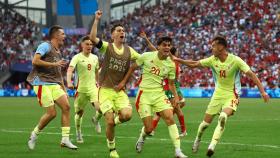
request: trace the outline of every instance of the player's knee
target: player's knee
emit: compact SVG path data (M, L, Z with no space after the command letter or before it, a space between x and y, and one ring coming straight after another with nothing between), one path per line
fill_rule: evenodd
M70 105L69 104L65 104L62 109L64 113L65 112L70 112Z
M54 110L50 111L47 112L49 113L47 113L50 118L52 119L56 117L56 111Z
M106 120L107 127L108 126L112 127L115 126L114 120Z
M153 126L149 126L145 127L145 132L148 136L153 130Z
M132 115L131 113L124 113L126 114L121 114L120 117L120 121L123 122L129 121L131 119Z
M221 112L221 113L218 120L220 124L221 127L224 128L227 120L227 116L228 117L226 113L225 112Z

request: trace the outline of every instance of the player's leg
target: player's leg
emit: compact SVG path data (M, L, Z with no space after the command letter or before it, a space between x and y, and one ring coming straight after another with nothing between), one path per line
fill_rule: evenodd
M151 134L153 130L152 121L152 116L147 116L143 118L142 119L143 125L144 125L141 130L140 133L139 137L136 143L136 147L135 148L138 153L140 153L142 151L143 147L146 137L150 135Z
M221 109L220 102L216 100L212 99L211 100L209 104L205 113L203 121L200 124L198 128L196 137L193 144L192 149L193 153L196 153L198 151L201 139L205 130L206 130L211 123L215 115L219 113Z
M107 142L107 146L109 150L110 154L110 157L114 158L118 158L119 156L116 150L115 141L115 127L114 118L114 114L113 110L109 110L104 114L106 125L106 132Z
M142 150L146 137L151 133L153 129L152 122L152 115L153 117L152 109L149 102L150 93L146 92L143 92L143 90L139 90L136 99L136 109L139 115L142 120L144 127L142 127L138 140L137 140L135 148L138 153L140 153Z
M228 117L232 115L236 111L239 100L234 98L235 99L230 99L224 102L226 103L223 104L223 108L218 119L218 123L216 127L210 144L208 148L207 155L207 156L211 157L214 153L215 148L221 137L225 129L225 127Z
M126 122L130 120L132 116L132 107L130 105L129 99L126 93L122 90L118 92L117 93L117 97L115 99L115 110L118 111L118 114L116 114L114 121L116 125L122 123Z
M175 123L173 116L173 110L171 109L166 109L162 111L161 110L160 114L162 118L165 122L168 127L169 134L173 144L175 148L175 157L184 158L188 157L182 153L181 148L181 143L180 141L178 129Z
M74 150L78 149L78 147L72 144L69 138L70 132L70 106L67 95L66 94L61 88L59 85L53 86L53 90L52 88L53 93L53 97L55 101L55 102L60 108L62 112L61 117L61 124L62 134L61 147L66 147L70 149L74 149Z
M184 137L187 133L185 122L185 120L183 112L181 108L181 104L180 106L181 103L175 106L174 104L173 108L174 106L174 113L176 114L179 121L181 131L180 132L180 137ZM180 97L180 101L181 100L184 98Z
M101 128L100 122L99 121L102 116L102 113L100 109L99 108L100 105L98 101L96 102L92 102L92 106L95 107L96 111L95 110L95 114L92 118L92 121L95 127L96 132L99 134L100 134L102 129ZM98 109L97 107L98 105Z
M76 92L74 103L75 113L75 115L74 119L76 131L76 139L77 143L83 143L84 141L83 142L82 132L81 128L83 119L84 109L87 103L88 103L88 99L86 95L84 94L86 93L82 93Z
M149 134L152 136L153 136L158 124L160 120L160 114L158 113L156 113L153 118L152 123L153 129L152 133Z
M90 101L92 105L95 109L95 114L92 118L92 121L95 127L96 132L100 134L101 132L101 127L99 121L102 116L102 113L100 109L100 105L98 99L98 89L96 89L94 90L88 94L90 99Z
M38 97L38 100L41 106L45 108L46 111L44 115L40 118L39 122L31 133L31 135L29 139L28 144L29 149L34 150L37 138L37 137L40 133L47 125L48 123L56 117L56 110L55 108L53 99L51 95L50 94L49 96L50 92L47 86L34 86L34 90Z
M119 156L116 150L115 141L115 127L114 116L113 105L114 107L113 101L116 96L116 95L115 91L110 89L100 87L98 95L100 105L100 109L102 113L104 115L106 126L106 130L107 146L110 152L110 157L113 158L118 158Z

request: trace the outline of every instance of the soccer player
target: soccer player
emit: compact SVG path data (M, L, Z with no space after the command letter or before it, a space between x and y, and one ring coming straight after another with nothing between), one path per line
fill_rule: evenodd
M174 60L193 68L196 67L210 67L212 71L215 81L215 90L204 116L204 119L201 123L198 128L197 134L192 149L195 154L198 150L202 135L205 130L211 123L215 115L219 115L218 122L206 155L210 157L214 154L214 150L224 131L227 120L237 109L237 105L239 104L239 96L241 91L240 76L241 71L246 74L246 76L253 80L253 81L257 86L265 102L269 102L269 97L265 91L260 81L255 74L251 71L249 66L239 57L228 52L227 49L228 44L225 38L221 36L218 36L213 39L211 44L212 50L213 55L205 59L199 60L200 61L185 60L178 58L174 58Z
M103 114L97 110L99 110L98 95L98 89L96 83L98 76L98 72L99 66L98 57L91 53L93 47L93 43L88 36L83 36L81 42L82 52L74 56L71 61L67 71L67 85L69 89L74 89L71 79L74 71L76 68L76 73L78 78L78 82L76 87L77 91L76 91L74 104L75 110L75 117L76 137L77 143L84 143L81 130L82 121L85 107L89 101L96 110L96 113L94 117L92 117L93 122L94 122L97 133L101 133L101 127L99 123L99 120Z
M124 44L126 34L123 25L114 25L111 30L111 32L113 43L103 41L96 37L97 31L97 26L102 15L102 11L98 10L95 14L95 19L91 30L90 37L93 42L96 43L96 47L100 49L100 52L104 54L104 60L101 69L99 79L99 87L100 85L99 93L99 97L100 109L105 118L106 124L106 129L107 145L109 149L110 153L110 157L114 158L118 158L119 156L116 150L115 143L115 127L116 125L130 120L132 115L132 107L130 106L129 99L127 95L123 90L117 91L116 86L122 81L130 66L130 61L136 59L141 56L132 48Z
M183 97L182 93L180 89L180 82L178 81L180 70L179 64L176 61L175 63L176 72L175 85L176 89L179 99L179 103L180 104L176 105L173 104L174 109L174 113L177 115L180 125L181 132L180 137L184 137L187 133L187 132L185 124L184 115L181 109L181 108L185 106L185 101ZM163 85L164 87L165 93L169 100L173 103L174 96L170 90L169 88L168 79L164 79ZM145 32L141 32L140 35L147 43L150 50L155 51L157 50L147 37ZM153 135L158 123L160 119L160 118L159 114L155 114L154 118L153 119L153 132L150 134ZM170 50L171 55L176 56L178 56L178 52L175 47L172 47Z
M132 65L124 79L118 87L120 88L124 86L129 77L132 73L137 67L141 67L143 71L141 84L140 83L136 101L136 107L137 111L143 122L144 127L142 129L138 140L136 144L136 150L139 154L141 152L146 138L153 130L152 119L154 112L159 113L162 118L165 122L168 127L169 134L175 148L175 157L180 158L186 158L187 156L182 153L180 146L180 140L179 136L178 129L173 118L173 109L171 104L163 90L162 83L162 79L168 78L169 82L168 82L170 90L174 96L174 105L178 104L179 100L174 83L175 77L175 64L169 56L172 42L172 39L168 37L161 37L157 43L158 47L158 51L152 52L147 52L143 53L141 57L137 59L135 63Z
M63 78L61 70L62 67L66 66L67 62L62 59L59 49L64 43L65 36L63 28L57 25L54 25L49 30L49 35L50 41L44 42L38 46L33 58L32 63L33 67L30 73L27 78L28 82L33 85L33 88L37 96L40 106L46 110L45 114L40 118L39 122L32 132L29 140L28 145L29 149L33 150L35 147L36 140L41 131L46 127L48 123L54 119L56 115L56 111L55 104L61 108L62 113L61 117L62 135L61 146L66 147L72 149L77 149L77 146L73 145L69 139L70 129L70 107L67 96L65 87L63 82Z

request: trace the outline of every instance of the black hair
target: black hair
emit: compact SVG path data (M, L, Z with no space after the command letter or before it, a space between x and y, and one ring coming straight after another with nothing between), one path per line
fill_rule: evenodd
M170 50L171 54L174 55L175 55L175 54L177 50L175 47L172 47Z
M223 45L226 49L228 45L225 37L218 35L220 36L213 37L215 38L211 41L214 41L212 42L217 41L217 43Z
M121 24L115 24L111 29L111 33L113 33L117 27L123 27L123 28L125 27Z
M159 38L157 42L157 45L159 45L164 42L168 42L172 43L172 38L168 37L169 36L165 36L160 38Z
M80 41L81 43L87 40L90 40L91 41L90 37L87 35L88 36L83 36Z
M62 29L64 28L58 25L52 25L54 26L50 27L48 34L49 38L51 39L56 32L60 29Z

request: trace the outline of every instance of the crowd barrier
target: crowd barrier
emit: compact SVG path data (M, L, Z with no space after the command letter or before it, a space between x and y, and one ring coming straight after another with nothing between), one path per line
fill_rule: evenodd
M195 89L187 88L181 88L181 90L183 94L184 97L189 98L207 98L211 97L214 91L214 89L212 88L193 88ZM12 89L0 89L0 97L27 97L36 96L35 92L33 90L23 89L16 90ZM241 93L241 97L246 98L259 98L260 96L258 89L252 88L242 88ZM277 89L266 89L266 91L272 99L273 98L280 98L280 88L275 88ZM127 91L128 96L131 97L135 97L137 93L138 89L131 89ZM70 96L74 96L75 92L74 90L69 90L68 88L68 95Z

